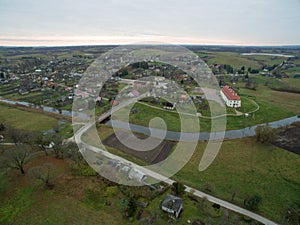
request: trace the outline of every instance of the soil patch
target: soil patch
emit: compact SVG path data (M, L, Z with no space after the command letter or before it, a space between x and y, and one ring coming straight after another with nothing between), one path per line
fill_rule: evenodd
M291 127L284 131L279 133L279 138L275 141L272 143L275 145L282 148L300 155L300 127Z
M142 160L142 161L153 164L158 163L162 161L168 157L176 143L176 142L169 141L163 140L157 147L152 150L148 151L137 151L129 148L123 145L118 139L115 134L113 134L103 141L103 144L116 149ZM127 132L123 131L119 131L117 132L121 132L122 139L126 139L130 138L130 134ZM145 139L147 136L140 134L135 134L138 138L143 139Z

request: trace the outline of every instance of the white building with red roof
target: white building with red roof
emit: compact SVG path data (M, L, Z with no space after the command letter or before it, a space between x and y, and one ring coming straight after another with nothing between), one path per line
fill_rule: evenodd
M236 108L241 107L241 99L239 95L229 86L227 85L223 87L220 93L221 95L221 96L228 107Z

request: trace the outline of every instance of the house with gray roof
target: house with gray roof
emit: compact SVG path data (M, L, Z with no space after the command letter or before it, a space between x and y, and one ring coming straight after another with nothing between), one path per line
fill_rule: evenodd
M180 198L176 196L169 194L168 194L163 201L161 206L162 210L168 213L170 217L177 219L179 217L181 210L182 212L183 206L183 200Z

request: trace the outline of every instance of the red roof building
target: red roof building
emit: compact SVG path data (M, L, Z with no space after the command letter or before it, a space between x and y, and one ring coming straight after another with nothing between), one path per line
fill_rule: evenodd
M227 85L223 87L221 91L221 95L227 106L230 107L236 108L241 107L241 99L239 95L229 86Z

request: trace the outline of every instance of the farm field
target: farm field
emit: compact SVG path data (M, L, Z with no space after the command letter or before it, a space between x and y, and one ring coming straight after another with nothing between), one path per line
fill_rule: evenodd
M129 155L137 158L147 163L154 164L158 163L162 161L168 157L176 143L174 142L169 141L165 140L158 146L150 151L146 151L142 152L133 150L125 146L120 142L119 138L124 141L132 142L128 134L128 132L122 131L118 131L118 135L121 135L117 138L116 134L113 134L106 139L102 142L105 145L121 151ZM146 137L147 136L141 135L134 135L141 139ZM143 146L139 146L140 149Z

